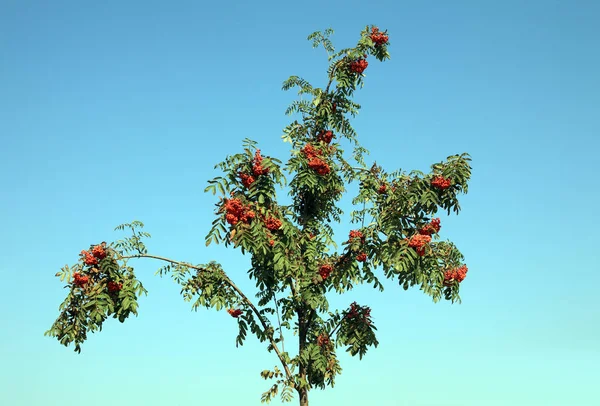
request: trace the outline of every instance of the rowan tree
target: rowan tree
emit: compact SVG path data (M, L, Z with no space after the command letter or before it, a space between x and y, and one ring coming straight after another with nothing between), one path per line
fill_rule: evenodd
M151 258L164 262L157 274L170 274L181 287L181 295L197 310L200 306L227 311L237 322L239 330L235 345L242 345L249 331L277 355L280 366L260 372L263 378L276 380L260 399L266 403L279 393L283 401L291 401L296 390L301 405L307 405L310 389L332 387L341 370L336 351L341 347L354 356L363 357L369 348L378 345L375 326L368 306L353 303L341 311L329 309L327 295L332 292L343 293L364 282L382 291L381 277L396 280L405 289L416 285L436 302L442 299L459 302L459 285L467 273L464 258L451 241L440 241L440 219L433 216L440 210L459 212L458 193L466 193L471 170L469 154L455 155L431 166L431 173L394 171L390 172L375 164L368 166L363 158L367 152L360 144L348 118L357 114L361 106L352 101L354 92L363 85L369 56L379 61L389 60L387 32L368 25L362 32L356 46L336 52L329 37L334 31L315 32L308 37L316 48L321 44L328 53L329 64L325 88L317 88L298 76L292 76L283 83L283 90L297 88L300 98L292 102L285 113L298 117L284 129L283 140L291 144L291 155L286 163L263 153L254 141L246 139L241 153L229 156L216 166L223 174L210 181L206 191L219 195L211 228L206 237L206 244L221 243L251 257L249 277L257 283L256 300L243 293L217 261L198 265L149 254L143 241L150 236L139 221L118 226L117 230L129 230L132 235L109 244L103 242L81 252L79 262L72 267L66 266L57 274L70 290L60 308L60 315L45 335L56 337L65 347L72 343L78 353L88 333L100 330L106 319L112 316L123 323L131 313L137 314L139 296L147 293L128 262L135 258ZM335 240L332 223L341 222L343 213L338 205L349 183L358 183L358 193L352 200L354 207L349 220L356 225L347 238ZM298 335L298 347L291 353L284 350L284 332ZM288 191L292 202L287 205L278 203L277 194ZM349 157L344 153L347 148L353 149Z

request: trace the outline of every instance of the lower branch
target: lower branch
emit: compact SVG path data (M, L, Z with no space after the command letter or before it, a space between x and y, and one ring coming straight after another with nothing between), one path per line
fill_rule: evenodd
M224 280L240 297L252 310L256 315L264 330L267 331L268 327L262 316L254 305L250 300L233 282L225 273L224 276ZM211 272L205 268L204 268L179 261L172 260L164 257L147 254L135 254L137 255L120 256L120 259L139 258L150 258L168 262L175 265L180 265L203 272ZM269 340L282 364L288 378L292 378L292 374L279 349L272 336L268 336Z

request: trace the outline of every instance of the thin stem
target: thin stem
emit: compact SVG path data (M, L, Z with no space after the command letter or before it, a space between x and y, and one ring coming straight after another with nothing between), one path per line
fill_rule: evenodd
M328 333L328 337L333 337L333 336L336 332L336 330L340 327L343 320L343 317L342 317L335 327L334 327L330 333Z
M276 296L274 293L274 300L276 311L278 324L279 328L280 336L281 341L282 351L285 352L284 343L284 336L283 336L281 323L279 310Z
M329 93L329 89L334 79L336 70L341 64L345 59L346 58L343 58L335 64L333 69L329 78L329 81L326 87L325 94L327 94Z
M263 327L264 331L268 331L268 327L262 316L252 302L248 298L233 282L226 274L223 274L224 280L241 298L254 312ZM151 258L177 265L182 265L203 272L211 272L210 270L201 267L159 256L147 254L136 254L138 255L120 256L120 259L139 258ZM282 364L288 378L292 378L292 374L280 351L272 336L268 336L269 340Z

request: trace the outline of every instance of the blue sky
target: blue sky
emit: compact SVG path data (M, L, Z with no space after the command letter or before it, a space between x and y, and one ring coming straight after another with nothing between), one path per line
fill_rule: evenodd
M286 159L288 147L279 137L290 118L282 114L295 93L281 91L281 82L293 74L322 87L327 64L325 51L312 49L306 35L332 26L336 47L354 46L360 30L370 23L389 30L392 60L382 63L372 60L366 72L366 84L355 99L364 107L353 123L371 157L387 169L422 170L452 154L468 152L474 157L470 193L462 198L462 214L442 217L442 237L454 241L465 255L469 273L461 288L462 305L434 304L417 290L405 291L390 281L382 294L366 286L331 301L343 308L354 300L371 305L381 344L361 361L341 354L343 371L334 389L311 392L311 404L438 406L596 405L600 355L599 256L594 237L600 222L596 211L600 185L597 175L600 122L600 3L593 1L459 1L210 2L105 1L99 2L4 0L0 7L0 270L5 287L0 298L0 404L9 405L105 405L179 405L190 404L257 405L268 385L258 374L278 360L251 337L243 348L235 349L236 322L224 312L190 310L173 281L152 276L159 265L145 259L134 264L150 294L141 299L140 316L121 324L109 319L101 333L90 336L80 356L42 334L56 318L65 290L54 274L91 243L123 237L113 227L138 218L154 237L147 242L150 252L198 264L217 259L240 287L255 292L246 275L249 259L218 246L204 247L204 238L211 224L214 196L202 193L208 179L216 175L213 166L228 154L239 152L244 137L258 141L264 153ZM342 239L349 226L341 224Z

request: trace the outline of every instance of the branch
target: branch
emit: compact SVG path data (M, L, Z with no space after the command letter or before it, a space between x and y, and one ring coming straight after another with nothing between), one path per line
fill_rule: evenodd
M343 58L335 64L333 69L332 70L325 92L325 94L328 94L329 90L330 87L333 81L335 76L335 72L338 67L345 59L346 58Z
M344 318L343 316L337 324L332 330L332 331L328 333L328 337L332 338L335 333L337 332L336 330L340 327Z
M233 282L226 274L223 274L224 280L241 298L253 311L258 318L265 332L268 330L268 327L258 310L248 298ZM138 255L120 256L120 259L139 258L150 258L168 262L172 264L185 266L203 272L210 272L208 269L192 265L184 262L172 260L164 257L147 254L136 254ZM272 336L273 335L268 336L269 340L282 364L288 378L292 378L292 374L289 368L277 346Z
M276 295L274 293L274 301L276 310L277 318L279 329L282 347L282 351L285 352L284 344L284 340L280 318L279 309L278 307Z

